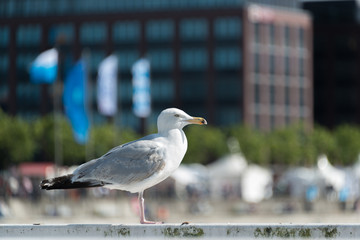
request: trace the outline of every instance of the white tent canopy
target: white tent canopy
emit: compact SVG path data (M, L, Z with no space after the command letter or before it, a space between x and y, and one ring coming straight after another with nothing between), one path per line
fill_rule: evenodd
M247 162L245 158L242 154L238 153L234 153L236 154L230 154L223 157L213 163L208 165L209 176L212 178L229 178L240 177L243 172L246 168L247 166Z

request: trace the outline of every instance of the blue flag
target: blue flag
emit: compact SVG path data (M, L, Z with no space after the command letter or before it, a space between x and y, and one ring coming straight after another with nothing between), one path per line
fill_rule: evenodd
M71 123L75 139L79 144L85 144L88 139L89 125L89 121L86 110L86 80L85 67L83 61L79 60L76 64L70 71L67 76L65 81L64 92L63 99L64 97L64 104L65 112Z
M52 83L56 80L57 76L58 60L58 52L57 50L53 48L43 52L37 56L35 60L32 63L30 69L30 80L34 83Z

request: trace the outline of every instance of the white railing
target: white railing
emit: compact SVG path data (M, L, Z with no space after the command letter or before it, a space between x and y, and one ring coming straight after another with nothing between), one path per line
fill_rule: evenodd
M0 240L11 239L232 239L329 239L360 239L360 224L181 224L141 225L122 225L100 224L80 224L58 225L14 225L6 224L0 226Z

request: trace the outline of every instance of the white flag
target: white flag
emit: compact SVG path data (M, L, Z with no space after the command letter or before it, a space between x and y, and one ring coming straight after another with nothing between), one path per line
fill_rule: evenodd
M117 112L117 81L118 63L118 59L115 55L111 55L106 58L100 63L98 72L97 91L97 95L98 111L102 114L108 116L114 116Z

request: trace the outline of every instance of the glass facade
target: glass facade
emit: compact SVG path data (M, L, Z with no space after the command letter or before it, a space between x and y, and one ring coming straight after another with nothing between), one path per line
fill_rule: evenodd
M163 48L155 48L157 49L152 49L147 52L148 57L151 62L152 69L155 71L168 72L172 71L173 67L174 58L172 49L168 48L169 49Z
M103 43L106 39L106 24L104 23L83 23L80 29L80 42L83 44L96 44Z
M241 17L233 16L215 18L213 23L214 29L213 28L215 45L213 53L213 65L215 73L216 71L214 82L214 98L217 105L216 109L220 109L216 116L216 121L228 125L237 124L243 122L242 117L242 109L241 102L243 97L242 90L243 92L242 83L243 79L242 75L243 65L243 51L242 47L243 31L243 22Z
M204 19L186 19L181 21L180 28L180 35L182 40L185 41L202 41L200 40L204 41L207 39L208 33L208 22Z
M81 54L86 60L89 79L90 103L94 123L98 124L107 120L97 112L96 95L96 85L98 65L109 53L113 53L119 58L118 87L118 100L121 112L116 119L121 125L138 128L141 121L132 114L132 81L131 68L134 62L143 56L149 59L151 64L151 91L153 112L148 121L148 125L155 125L158 112L167 107L179 107L190 113L203 116L216 125L228 125L242 123L245 116L244 109L244 71L245 61L254 61L253 74L258 77L255 94L255 102L257 107L256 126L261 124L259 107L263 100L262 92L263 70L264 66L268 69L266 73L271 75L271 79L275 79L280 69L285 69L283 74L291 76L292 72L290 62L293 57L290 53L285 56L285 60L281 62L274 48L278 42L277 25L254 24L254 57L247 60L243 46L246 37L243 17L244 5L249 1L219 0L176 0L172 1L164 0L147 1L143 0L124 1L74 0L70 1L64 0L22 0L0 2L0 33L0 67L0 104L3 109L7 109L10 97L9 88L16 86L16 113L28 119L33 119L44 113L52 110L51 97L52 91L51 86L45 87L29 83L28 67L33 60L41 51L59 45L62 53L62 66L61 79L65 78L67 72ZM272 105L276 105L278 91L275 81L270 81L271 90L267 100ZM290 47L292 27L282 31L284 40L290 42L285 46ZM297 27L298 35L304 39L299 41L299 51L305 46L305 31ZM304 61L299 60L298 73L306 78L306 67ZM11 35L11 29L15 29L15 44L10 52L8 48ZM7 70L12 67L11 58L15 59L16 74L8 77ZM1 20L13 18L24 22L15 26ZM268 54L265 62L259 47L270 49L273 53ZM263 37L265 28L269 36L265 42ZM168 10L174 10L175 16L171 16ZM49 19L42 17L49 15L53 16ZM307 105L300 98L300 104ZM26 23L27 18L31 19L31 23ZM145 16L138 12L146 12ZM272 108L273 115L277 112ZM224 11L218 12L221 7Z
M251 111L253 113L252 120L252 124L257 127L268 130L282 125L300 121L305 122L311 119L312 108L310 94L312 82L309 66L307 63L311 49L306 40L310 29L308 23L299 20L298 22L285 20L280 24L275 21L269 21L260 19L252 22L250 27L252 33L249 51L253 60L251 66L252 71L250 76L252 76L251 82L253 91L251 94L253 103ZM293 17L289 14L289 20Z
M174 35L174 23L170 20L158 20L154 21L150 21L147 23L146 34L147 41L152 42L165 42L170 41L173 39Z
M8 72L9 64L9 55L8 51L9 35L9 28L7 27L0 27L0 108L7 110L6 109L6 102L8 97L9 91L9 89L6 83L7 83Z
M17 41L16 42L19 47L31 46L35 46L39 44L40 43L41 35L41 29L40 25L20 25L17 30L16 37Z
M220 18L216 18L214 24L214 28L215 38L219 40L235 39L239 39L242 33L242 23L240 18L238 17L218 17Z
M0 15L8 17L23 16L46 16L53 15L57 16L68 15L91 14L96 13L109 13L118 12L123 13L143 11L175 11L191 9L220 9L232 7L239 7L249 2L253 2L255 1L237 0L155 0L150 1L146 0L115 0L63 0L2 0L0 3ZM297 2L294 0L279 1L280 5L291 7L297 7L292 3ZM266 4L272 4L272 1L259 1Z
M15 34L15 45L18 53L16 58L15 67L16 71L17 83L14 99L16 104L19 115L27 119L33 119L38 115L40 98L40 86L30 84L29 79L27 73L27 69L29 69L31 61L36 57L36 55L40 49L41 44L42 28L40 24L20 24L17 28Z
M216 69L220 69L218 70L225 69L223 70L230 69L237 69L242 66L241 65L242 58L240 46L232 46L227 47L219 47L215 49L214 64Z
M197 48L193 47L194 48L184 48L181 50L180 57L180 67L185 71L194 71L198 70L200 71L206 69L208 62L208 53L206 49L207 48L201 47Z
M113 27L113 40L115 43L135 43L139 41L140 37L140 26L139 22L135 21L124 21L122 22L116 22Z

